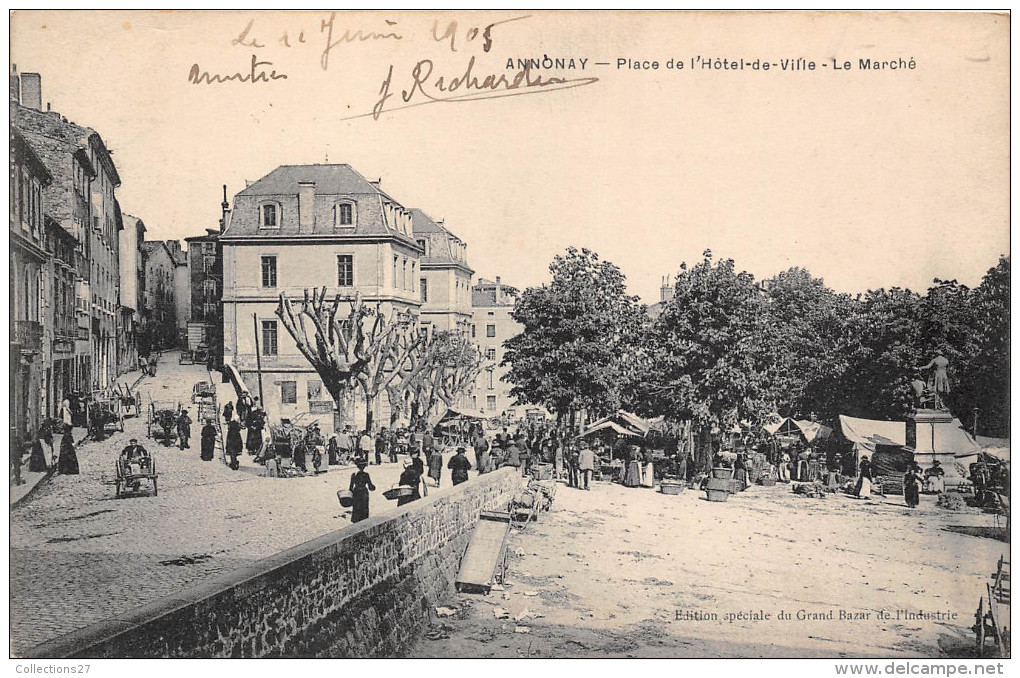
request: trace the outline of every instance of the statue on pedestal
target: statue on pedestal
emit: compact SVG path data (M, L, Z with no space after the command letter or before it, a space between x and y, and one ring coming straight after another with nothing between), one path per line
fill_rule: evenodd
M933 409L947 409L943 400L942 396L950 391L947 369L949 361L940 353L926 365L919 368L920 371L931 370L926 384L919 379L915 379L912 384L921 406L931 402Z

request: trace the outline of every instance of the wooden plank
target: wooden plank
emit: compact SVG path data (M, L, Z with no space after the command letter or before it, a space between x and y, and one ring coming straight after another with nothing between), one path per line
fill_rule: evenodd
M487 593L491 588L496 570L501 561L510 524L510 517L508 513L483 512L473 534L461 564L456 581L458 589L468 589L481 590Z

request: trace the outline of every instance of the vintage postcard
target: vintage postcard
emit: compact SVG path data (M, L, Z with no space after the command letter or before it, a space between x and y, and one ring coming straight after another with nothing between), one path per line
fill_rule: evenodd
M1010 17L1008 12L14 11L10 16L10 656L22 674L116 658L823 658L841 673L926 673L952 659L956 672L1001 673L1010 653Z

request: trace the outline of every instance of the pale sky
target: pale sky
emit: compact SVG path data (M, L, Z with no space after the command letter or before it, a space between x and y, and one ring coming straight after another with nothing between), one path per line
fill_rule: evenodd
M799 264L847 293L897 285L924 290L935 276L974 285L1009 247L1009 18L971 14L542 14L492 27L490 51L482 50L485 26L527 13L342 13L333 20L334 42L348 29L402 36L339 44L329 52L328 71L321 66L328 13L18 12L12 20L11 51L19 71L42 73L43 101L77 123L96 128L112 150L123 182L117 194L123 210L144 220L150 239L183 238L217 226L222 183L231 196L282 163L347 162L407 207L419 207L467 241L469 262L479 275L523 287L548 280L548 263L569 245L589 247L622 268L632 292L654 303L660 279L709 248L762 278ZM434 62L425 92L437 97L436 79L461 76L474 56L473 75L518 75L506 62L547 56L575 60L576 69L531 70L531 77L599 78L597 82L567 89L521 88L529 96L438 103L344 121L373 109L390 65L394 66L387 111L413 83L412 68L422 58ZM191 66L223 75L250 71L252 55L286 78L263 82L189 83ZM776 63L769 71L691 69L696 56ZM916 61L916 69L862 71L860 59ZM659 60L659 70L617 69L617 58ZM815 71L782 71L778 63L800 57L815 61ZM457 21L456 42L438 40L451 22ZM253 19L246 46L230 44ZM665 68L679 57L684 70Z

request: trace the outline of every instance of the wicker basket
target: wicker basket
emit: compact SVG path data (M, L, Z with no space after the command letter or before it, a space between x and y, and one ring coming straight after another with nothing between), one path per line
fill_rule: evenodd
M353 505L353 493L348 490L338 490L337 495L339 502L342 507L349 508Z
M776 479L769 477L763 477L758 480L759 484L763 486L774 486L776 483Z
M685 484L681 481L677 480L665 480L665 479L660 482L660 490L663 494L670 495L677 495L683 492Z
M711 502L727 502L730 493L724 490L720 490L706 489L707 500Z
M732 469L724 467L716 467L712 469L712 477L719 479L728 479L732 478Z
M412 496L414 492L414 488L407 486L395 486L390 489L383 492L384 497L389 500L395 500L404 497Z

